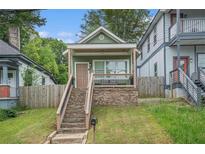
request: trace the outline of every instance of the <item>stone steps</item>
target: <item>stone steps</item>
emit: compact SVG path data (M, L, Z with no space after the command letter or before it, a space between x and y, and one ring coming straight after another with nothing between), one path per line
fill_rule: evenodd
M86 90L76 89L78 88L73 88L71 94L65 114L63 118L63 121L59 130L57 130L57 134L52 138L51 143L56 144L66 144L85 143L86 138L87 130L85 127L85 115L84 106L85 102Z
M77 128L75 127L80 128L85 128L85 123L62 123L61 126L63 128Z
M71 133L73 134L57 134L51 141L52 144L82 144L84 140L86 137L85 133L73 133L75 134Z
M85 113L67 113L64 115L64 119L65 117L66 119L72 117L80 117L85 118Z
M72 123L80 123L85 122L85 118L83 117L71 117L69 118L65 118L64 117L63 122Z
M58 133L66 133L64 134L73 133L84 133L86 130L86 128L72 127L74 128L60 128L62 129L58 130Z

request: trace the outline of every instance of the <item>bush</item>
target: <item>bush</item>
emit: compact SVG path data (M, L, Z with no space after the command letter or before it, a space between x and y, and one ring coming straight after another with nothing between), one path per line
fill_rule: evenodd
M17 114L15 110L7 109L0 109L0 121L7 120L5 119L13 118L17 116Z

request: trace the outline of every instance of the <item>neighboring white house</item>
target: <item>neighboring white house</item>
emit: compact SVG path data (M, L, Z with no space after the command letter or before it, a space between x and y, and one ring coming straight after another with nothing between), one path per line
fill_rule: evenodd
M169 9L164 10L159 10L147 29L137 46L141 53L137 61L137 71L139 77L150 76L163 76L165 79L165 87L166 95L169 96L170 82L170 72L178 67L177 53L179 53L180 61L180 66L185 74L190 78L200 69L197 68L205 67L205 10L179 10L177 15L177 10ZM177 51L177 49L177 42L179 47Z
M32 85L50 85L55 84L55 80L51 73L20 52L18 48L19 41L20 40L12 38L14 39L10 39L10 44L7 43L1 40L0 41L0 108L8 108L15 105L19 95L19 87L25 85L23 77L25 75L25 71L28 70L32 70L32 72L28 72L36 78L32 80ZM16 35L11 35L14 36Z

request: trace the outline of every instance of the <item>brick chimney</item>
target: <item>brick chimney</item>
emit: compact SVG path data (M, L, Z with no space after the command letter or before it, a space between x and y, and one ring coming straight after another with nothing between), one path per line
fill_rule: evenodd
M9 38L9 43L20 50L20 31L19 27L10 27L9 30L8 34Z

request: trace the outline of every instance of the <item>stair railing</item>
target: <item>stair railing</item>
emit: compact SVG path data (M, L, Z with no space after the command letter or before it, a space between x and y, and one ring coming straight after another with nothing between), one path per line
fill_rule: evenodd
M73 86L73 75L71 74L68 81L65 89L63 94L59 105L57 111L57 129L58 131L61 127L61 126L65 112L68 102L68 101L70 97Z
M88 130L89 126L91 113L92 101L93 92L94 86L94 76L92 72L90 75L90 77L88 83L87 91L86 91L85 106L86 122L86 127Z
M172 80L171 84L176 83L180 83L189 95L193 100L196 105L199 105L201 101L201 89L195 85L195 84L187 75L181 68L177 68L179 69L176 69L170 72L170 75ZM178 77L178 72L179 74L179 80ZM172 84L171 86L173 86Z
M205 73L203 69L204 68L198 68L198 79L203 85L204 87L205 85Z

